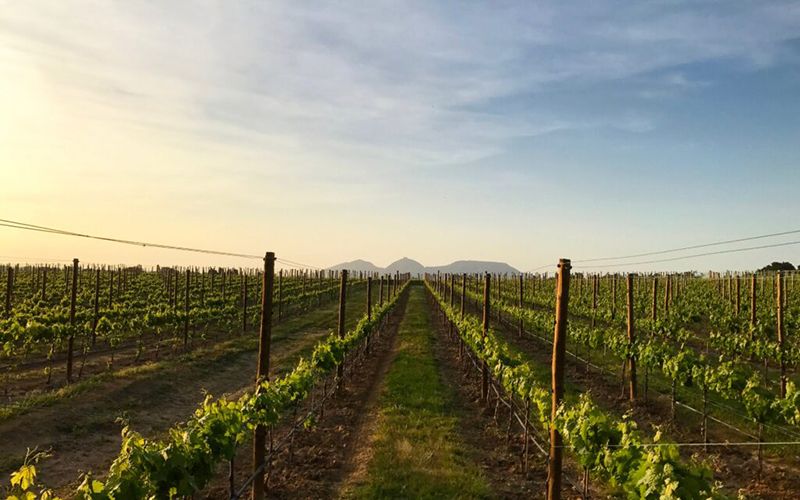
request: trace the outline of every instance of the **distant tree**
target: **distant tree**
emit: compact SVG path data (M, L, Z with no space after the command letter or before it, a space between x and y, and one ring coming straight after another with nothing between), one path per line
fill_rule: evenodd
M776 271L780 270L785 271L795 271L795 266L788 262L772 262L771 264L758 270L761 271Z

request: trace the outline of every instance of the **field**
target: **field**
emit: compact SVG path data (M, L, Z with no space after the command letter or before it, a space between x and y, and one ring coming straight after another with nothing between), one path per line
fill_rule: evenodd
M355 271L276 270L268 257L264 269L100 267L86 266L7 266L4 271L4 314L0 325L2 392L0 415L0 467L9 493L50 491L64 498L235 498L265 495L270 498L544 498L614 498L794 498L800 489L800 394L798 384L800 293L793 274L719 275L575 274L564 261L556 274L492 275L376 275Z

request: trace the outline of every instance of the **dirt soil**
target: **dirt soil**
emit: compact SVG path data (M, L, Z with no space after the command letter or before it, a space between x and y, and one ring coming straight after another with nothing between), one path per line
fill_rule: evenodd
M389 318L382 332L370 340L370 354L363 356L345 375L344 387L325 403L324 413L311 428L301 430L296 434L291 447L277 453L269 471L266 490L268 498L334 498L351 475L356 474L369 460L369 440L375 420L376 404L384 378L393 358L396 335L405 308L406 294ZM242 445L235 459L235 483L237 488L247 480L252 469L252 442ZM216 479L198 498L216 499L227 498L229 485L223 470L228 468L224 465ZM292 420L284 417L284 422L273 431L276 440L289 430Z
M546 493L546 462L531 445L529 450L528 473L523 472L523 448L524 440L519 425L511 434L511 440L506 436L508 413L501 410L495 419L494 405L490 404L485 408L481 405L478 385L470 364L459 361L458 342L449 338L448 327L439 319L436 324L438 330L434 350L440 369L441 380L454 394L454 403L459 416L459 433L461 438L474 453L471 459L481 467L490 483L496 498L543 498ZM576 498L573 491L565 489L562 493L562 498ZM441 318L440 314L434 313L437 318Z

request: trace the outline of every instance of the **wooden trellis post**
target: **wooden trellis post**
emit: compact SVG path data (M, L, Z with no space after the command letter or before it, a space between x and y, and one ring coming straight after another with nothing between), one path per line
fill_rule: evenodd
M256 387L269 378L273 295L275 255L273 252L267 252L264 261L264 271L262 281L261 314L260 327L258 362L256 381ZM253 465L255 477L252 484L252 500L260 500L264 499L265 479L265 465L266 427L262 425L257 425L254 431Z
M341 270L340 289L340 294L339 313L337 333L339 338L344 338L345 334L346 295L348 271L346 270ZM342 387L344 383L343 377L344 371L344 363L340 363L337 369L337 380Z
M634 317L633 282L634 274L628 274L626 278L627 292L627 333L629 345L632 346L635 341ZM636 375L636 361L634 355L628 355L628 361L630 374L629 395L630 401L635 401L636 397L637 382Z
M524 277L521 272L519 275L519 287L518 306L520 309L519 319L518 326L518 336L522 337L524 330L524 325L522 313L523 304L524 286Z
M784 310L783 297L784 293L783 286L783 271L779 270L776 277L776 298L777 332L779 348L780 366L780 397L785 399L786 393L787 379L786 374L784 325Z
M547 500L560 500L562 472L563 440L555 425L557 412L564 395L564 370L566 346L570 275L571 263L569 259L561 259L558 264L554 337L551 370L551 380L552 404L550 430L550 444L548 466L547 489Z
M79 260L75 258L73 260L72 283L71 290L70 313L69 319L70 323L70 332L68 337L66 379L68 385L72 380L73 358L74 336L75 324L78 278Z
M484 297L483 320L482 338L485 339L488 333L490 318L490 273L485 273L484 290ZM481 395L481 402L486 404L488 400L488 366L486 361L482 361L482 368Z

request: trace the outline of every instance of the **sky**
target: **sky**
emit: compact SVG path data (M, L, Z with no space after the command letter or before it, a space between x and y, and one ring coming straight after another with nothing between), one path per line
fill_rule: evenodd
M559 257L581 259L637 253L800 228L800 2L734 1L594 2L347 2L0 0L0 218L107 236L255 254L271 250L280 257L320 267L362 257L382 266L405 255L432 266L462 259L505 261L524 271L555 263ZM86 262L244 266L258 261L124 246L0 227L0 261L39 261L77 257ZM751 269L779 259L800 263L800 245L647 265L621 265L613 270ZM798 234L756 243L800 240Z

